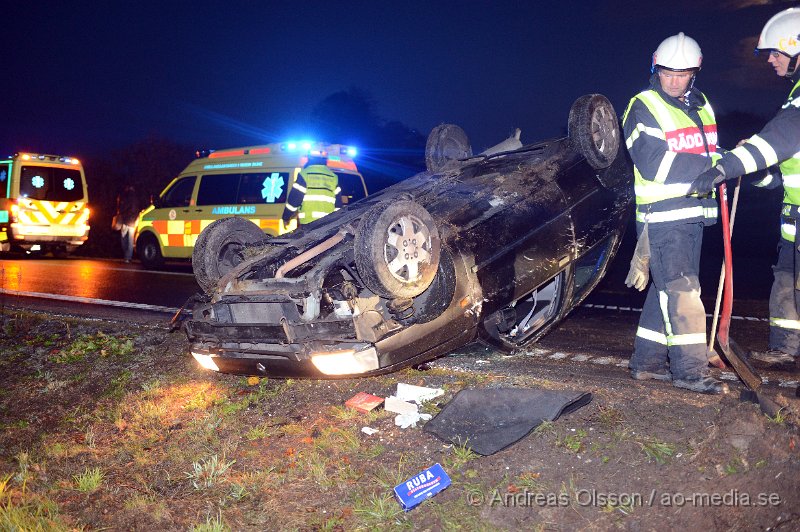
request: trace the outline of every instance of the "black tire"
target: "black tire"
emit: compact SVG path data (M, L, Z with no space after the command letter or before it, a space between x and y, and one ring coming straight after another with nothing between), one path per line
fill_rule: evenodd
M427 289L435 277L439 264L441 240L434 220L425 208L410 199L376 204L362 218L355 236L355 262L363 281L370 290L384 298L408 298L417 296Z
M450 124L442 124L433 128L427 139L425 153L426 167L428 171L433 173L438 172L453 162L458 160L467 158L472 156L472 150L467 136L463 129L456 125Z
M455 291L456 277L453 259L447 250L441 249L439 266L435 277L428 288L413 301L414 313L411 319L413 323L426 323L440 316L451 304Z
M573 104L570 110L568 126L569 136L574 148L585 157L591 166L596 169L604 169L611 165L616 157L620 143L621 134L618 120L615 110L607 98L599 94L589 94L578 98Z
M216 282L211 280L206 273L204 260L206 247L207 237L214 226L219 224L224 219L220 219L214 221L202 230L195 243L191 259L192 268L198 284L206 294L210 294L216 286Z
M157 269L163 266L164 260L156 236L150 232L146 232L139 236L136 243L136 251L140 260L145 267L151 269Z
M202 267L197 271L201 271L202 279L196 275L197 281L206 293L211 293L215 290L220 279L244 260L243 253L246 247L259 243L266 239L264 232L256 225L248 219L237 217L231 217L217 220L206 228L200 236L206 235L201 243L199 253L202 253ZM194 270L195 257L193 251L193 268Z

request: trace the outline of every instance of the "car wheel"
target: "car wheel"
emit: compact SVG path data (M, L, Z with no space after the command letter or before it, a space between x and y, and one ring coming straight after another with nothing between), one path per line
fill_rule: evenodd
M596 169L608 168L614 160L617 154L620 142L620 130L617 116L613 107L607 98L599 94L590 94L578 98L572 105L569 116L568 127L570 140L577 151L586 158L590 165Z
M241 263L244 259L244 250L249 246L263 241L266 237L262 230L252 222L244 218L236 217L231 217L218 220L210 225L202 232L207 234L201 244L201 249L196 251L202 254L202 267L195 270L201 272L201 277L196 277L202 289L208 293L212 292L221 278ZM193 268L196 261L193 251Z
M413 301L414 312L409 323L427 323L438 317L449 307L455 293L456 277L453 260L450 253L443 248L440 253L439 267L435 277L428 288Z
M472 150L467 136L463 129L456 125L448 124L442 124L433 128L427 139L425 151L425 155L426 167L429 172L438 172L447 166L451 162L467 158L472 156Z
M439 264L441 243L438 230L432 217L424 207L411 200L380 203L368 211L361 220L354 241L356 266L367 288L384 298L408 298L417 296L427 289L436 275Z
M154 234L148 232L141 235L136 242L136 251L143 265L147 268L156 269L163 266L164 261L159 244Z
M206 272L204 260L205 258L207 237L214 227L225 219L220 219L214 221L202 230L195 243L191 259L192 268L197 282L204 292L209 294L214 290L216 283L209 278Z

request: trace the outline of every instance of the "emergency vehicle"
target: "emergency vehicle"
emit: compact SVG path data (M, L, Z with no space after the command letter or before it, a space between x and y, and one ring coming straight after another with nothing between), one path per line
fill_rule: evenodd
M18 153L11 157L0 160L0 251L20 250L50 252L61 257L73 251L87 240L90 228L88 222L89 214L87 185L83 169L78 159L64 156L33 153Z
M327 166L337 174L341 191L340 204L346 205L366 196L366 187L353 159L356 154L355 148L349 146L316 142L286 142L214 151L191 162L163 191L150 207L142 212L137 225L136 248L138 256L146 267L159 267L165 259L190 259L195 243L202 230L217 219L234 216L244 217L256 223L267 235L275 237L297 228L297 221L293 220L285 227L281 219L289 190L310 155L327 157Z

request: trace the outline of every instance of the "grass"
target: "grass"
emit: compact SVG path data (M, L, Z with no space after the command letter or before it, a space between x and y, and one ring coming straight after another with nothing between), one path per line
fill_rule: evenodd
M448 469L455 470L460 470L465 465L471 461L479 457L479 455L472 451L468 445L468 441L465 441L460 444L453 444L450 455L445 460L445 464Z
M783 427L786 426L788 416L785 412L785 408L780 408L773 417L765 413L764 416L768 419L770 423Z
M665 464L670 461L675 454L676 448L674 445L669 443L660 441L654 438L644 438L646 439L636 440L647 457L649 461L654 461L660 465Z
M79 335L71 344L51 355L51 361L61 364L67 364L77 362L82 360L90 354L97 354L100 358L113 357L123 357L133 352L134 347L131 337L109 335L99 331L92 335Z
M360 518L361 526L367 529L382 529L388 527L411 527L402 510L395 499L391 494L371 494L370 496L359 499L354 506L354 514Z
M217 515L213 517L209 515L204 523L191 527L192 532L225 532L231 530L224 522L221 515L221 511Z
M542 436L550 434L554 434L556 431L554 424L552 421L545 420L540 423L532 432L537 435Z
M257 381L197 370L185 352L185 338L172 335L163 350L144 349L135 362L92 351L76 364L54 362L53 351L75 345L75 338L98 336L88 325L74 326L72 339L63 339L44 349L32 345L27 356L15 361L21 371L8 373L0 384L0 422L14 429L0 433L0 446L7 451L0 463L0 530L167 529L183 530L276 529L317 530L372 530L411 528L435 530L550 529L563 521L563 527L603 529L619 526L632 509L622 500L598 507L550 508L546 513L540 508L509 510L467 505L467 488L484 493L568 494L574 502L576 490L596 486L592 471L600 471L606 491L619 490L631 470L648 482L668 472L654 464L674 460L676 469L696 471L701 464L675 460L675 445L649 437L648 428L624 409L598 405L588 419L593 431L565 420L541 423L532 436L496 457L480 458L466 444L447 447L419 429L400 430L393 425L392 414L379 409L366 415L340 406L360 388L382 396L398 381L446 389L448 398L465 384L488 380L457 371L409 372L352 381L287 381L263 378ZM441 462L454 484L410 513L404 513L391 490L435 462ZM773 477L784 464L769 464L763 456L747 455L762 478ZM52 323L31 326L28 338L37 345L52 342ZM728 455L717 468L726 475L749 470ZM776 437L780 418L760 423ZM371 437L359 432L365 424L381 430ZM652 526L651 514L645 513L643 526ZM0 338L0 351L13 341ZM523 377L507 377L516 385ZM586 453L579 462L573 452Z
M216 454L211 457L192 464L192 470L185 473L186 476L190 481L195 490L203 490L213 486L221 481L229 469L235 462L235 460L230 462L220 461Z
M562 440L557 441L557 445L563 446L573 452L578 453L582 451L585 447L584 440L588 433L582 429L571 429L576 433L566 435Z
M99 488L103 481L104 475L102 471L98 466L94 468L88 468L83 471L85 472L72 476L77 490L83 493L90 493L95 491Z

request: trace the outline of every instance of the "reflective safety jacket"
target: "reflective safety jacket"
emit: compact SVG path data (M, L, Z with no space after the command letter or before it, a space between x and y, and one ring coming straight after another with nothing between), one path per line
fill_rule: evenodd
M301 170L296 179L289 193L282 218L286 223L297 211L300 224L307 224L337 210L337 198L341 191L336 174L325 165L311 165Z
M636 221L654 223L688 223L699 222L710 225L716 222L718 210L716 201L713 196L686 196L691 183L698 174L711 167L719 157L717 142L717 127L713 111L705 96L698 90L693 88L686 97L688 104L663 93L656 74L650 79L651 87L632 98L623 116L623 125L626 144L634 164L635 187L637 210Z
M724 155L719 162L728 178L734 178L744 174L767 168L780 163L779 167L784 189L784 204L781 213L781 236L791 242L795 242L796 222L800 208L800 87L800 73L794 76L794 84L786 101L778 112L758 134L752 136L745 144L732 150ZM773 171L755 185L767 185L768 181L777 177Z

